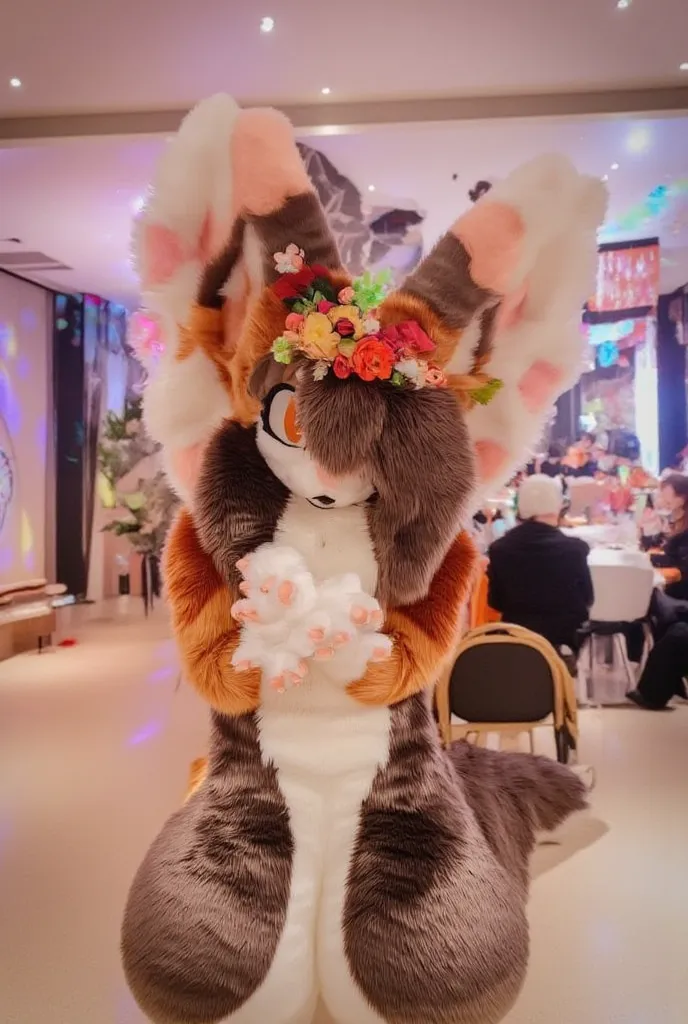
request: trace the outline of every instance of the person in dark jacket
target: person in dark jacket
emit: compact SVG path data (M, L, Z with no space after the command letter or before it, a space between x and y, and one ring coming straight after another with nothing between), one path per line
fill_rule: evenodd
M593 584L587 561L589 549L585 541L564 535L558 527L563 505L563 492L560 480L536 474L523 482L518 494L518 513L520 524L490 547L488 572L489 584L488 603L505 621L525 627L543 636L558 649L566 645L576 654L580 646L578 632L587 619L594 600Z
M680 574L679 579L668 584L664 591L654 590L651 608L651 615L654 639L657 644L672 626L679 622L688 622L688 476L680 474L671 474L662 481L660 488L661 505L670 513L669 533L661 553L650 555L655 567L676 569Z
M688 673L688 623L680 622L671 626L660 641L652 648L637 688L626 695L628 699L643 709L657 711L664 710L671 699L676 696L686 699L686 689L684 680Z

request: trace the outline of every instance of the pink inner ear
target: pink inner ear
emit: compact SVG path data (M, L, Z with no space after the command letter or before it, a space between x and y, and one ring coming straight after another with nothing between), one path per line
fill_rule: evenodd
M530 368L524 373L518 384L518 388L528 412L535 413L539 412L551 401L553 393L562 380L563 375L562 371L551 363L543 360L539 360L532 364Z
M239 117L231 141L231 152L234 175L233 191L235 210L243 209L255 215L267 215L279 209L289 197L314 190L295 143L292 126L285 116L271 109L244 110Z
M171 462L176 477L188 492L192 492L199 477L205 442L200 442L192 446L174 452L171 456Z
M184 247L182 242L178 235L168 227L154 223L148 223L144 226L142 241L145 283L149 285L160 285L166 283L176 272L185 260Z
M477 462L478 475L480 479L484 481L492 478L497 475L508 457L508 451L497 443L491 440L478 440L475 445L475 450Z
M505 203L494 201L484 201L477 204L460 218L450 230L465 247L471 257L470 276L477 285L500 294L505 294L520 258L525 229L521 216L515 208Z

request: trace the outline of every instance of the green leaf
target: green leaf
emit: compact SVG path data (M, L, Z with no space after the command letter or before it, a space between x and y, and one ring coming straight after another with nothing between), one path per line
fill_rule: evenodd
M504 386L504 382L500 379L496 378L492 378L479 388L473 390L468 392L470 398L479 405L484 406L488 404Z

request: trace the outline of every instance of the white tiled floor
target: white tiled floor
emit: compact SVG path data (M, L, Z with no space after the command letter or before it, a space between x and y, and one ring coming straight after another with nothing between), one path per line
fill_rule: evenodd
M26 655L0 665L0 1024L141 1024L142 1019L127 992L119 967L118 944L120 918L128 884L145 848L184 793L189 760L205 751L206 709L184 686L177 691L177 669L163 614L152 619L91 624L79 632L80 645L50 655ZM570 847L542 850L537 856L531 903L532 955L529 978L519 1004L507 1019L513 1024L684 1024L688 1009L688 706L658 716L628 708L586 712L583 717L583 759L596 765L599 784L593 800L596 820Z

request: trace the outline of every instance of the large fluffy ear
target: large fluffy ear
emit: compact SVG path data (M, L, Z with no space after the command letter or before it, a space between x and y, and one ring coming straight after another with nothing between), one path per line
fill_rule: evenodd
M535 443L555 399L574 382L581 369L583 341L580 329L581 308L595 287L596 231L606 212L606 190L600 181L579 175L567 158L547 155L522 166L488 192L456 222L400 290L387 299L380 310L383 324L416 319L436 343L436 361L446 369L450 385L463 400L478 472L476 497L504 482L516 466L525 461L529 446ZM495 379L502 388L483 406L470 396Z
M144 408L148 431L162 444L168 473L178 492L187 500L194 486L205 445L220 421L230 416L249 423L258 411L248 387L250 376L284 326L284 306L266 287L276 279L274 255L293 243L307 251L309 261L340 272L339 257L323 213L294 142L291 124L274 110L240 110L231 97L220 95L202 102L187 117L159 164L148 203L134 229L134 251L141 280L143 305L157 316L162 328L164 352L145 389Z

